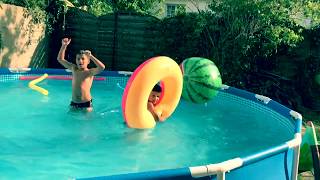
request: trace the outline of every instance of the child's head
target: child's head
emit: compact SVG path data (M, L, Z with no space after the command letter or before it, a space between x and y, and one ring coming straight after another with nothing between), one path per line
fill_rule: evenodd
M85 52L87 51L81 50L80 51L76 56L76 63L78 68L81 69L86 69L90 62L90 58L88 54Z
M156 84L153 88L149 96L148 101L149 102L153 103L151 104L156 104L158 102L161 95L162 89L160 85Z

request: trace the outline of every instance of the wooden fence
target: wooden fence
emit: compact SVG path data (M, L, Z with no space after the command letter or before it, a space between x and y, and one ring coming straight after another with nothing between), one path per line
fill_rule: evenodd
M140 64L149 58L157 55L155 51L156 47L155 38L156 31L151 27L153 23L159 21L155 17L149 16L145 16L134 14L110 14L98 17L78 9L69 10L61 27L65 24L65 31L61 34L73 38L67 52L67 58L74 63L75 55L80 49L89 49L99 59L105 63L108 70L125 70L132 71Z

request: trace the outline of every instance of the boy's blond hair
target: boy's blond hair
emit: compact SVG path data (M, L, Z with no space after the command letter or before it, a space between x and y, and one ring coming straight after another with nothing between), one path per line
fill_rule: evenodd
M90 60L90 57L87 52L89 50L80 50L79 53L75 54L78 55L82 55L82 54L86 55L89 60Z

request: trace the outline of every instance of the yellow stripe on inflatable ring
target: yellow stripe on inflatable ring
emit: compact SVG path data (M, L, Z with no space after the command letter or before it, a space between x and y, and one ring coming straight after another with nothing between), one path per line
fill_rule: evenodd
M47 96L49 93L47 90L36 85L38 83L42 81L48 77L48 74L45 73L45 74L38 78L34 80L30 81L32 82L29 82L28 86L30 86L28 87L39 92L42 93L42 94Z
M128 127L132 128L145 129L154 127L156 123L151 113L148 111L147 106L148 98L155 84L161 81L164 86L162 90L163 96L160 101L155 107L156 114L161 114L161 117L165 119L169 117L174 111L179 102L181 96L183 83L183 78L182 73L179 66L175 61L168 57L163 56L159 56L148 60L142 64L135 70L133 74L130 78L125 88L122 100L122 109L123 115Z

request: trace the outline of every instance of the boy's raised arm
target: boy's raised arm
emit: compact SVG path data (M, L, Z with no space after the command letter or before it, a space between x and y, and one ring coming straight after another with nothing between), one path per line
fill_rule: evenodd
M162 115L156 112L155 111L154 105L150 102L148 102L147 106L148 110L149 110L156 121L161 121L162 123L165 119L161 116Z
M63 39L62 40L62 44L57 57L58 62L63 66L68 69L72 70L73 66L74 68L75 66L74 64L69 62L65 60L65 52L67 47L71 41L71 39L65 38Z
M90 71L91 75L93 75L93 76L100 73L101 72L105 69L105 65L99 60L94 56L93 56L89 50L86 50L86 53L94 63L97 67L95 68L91 68Z

